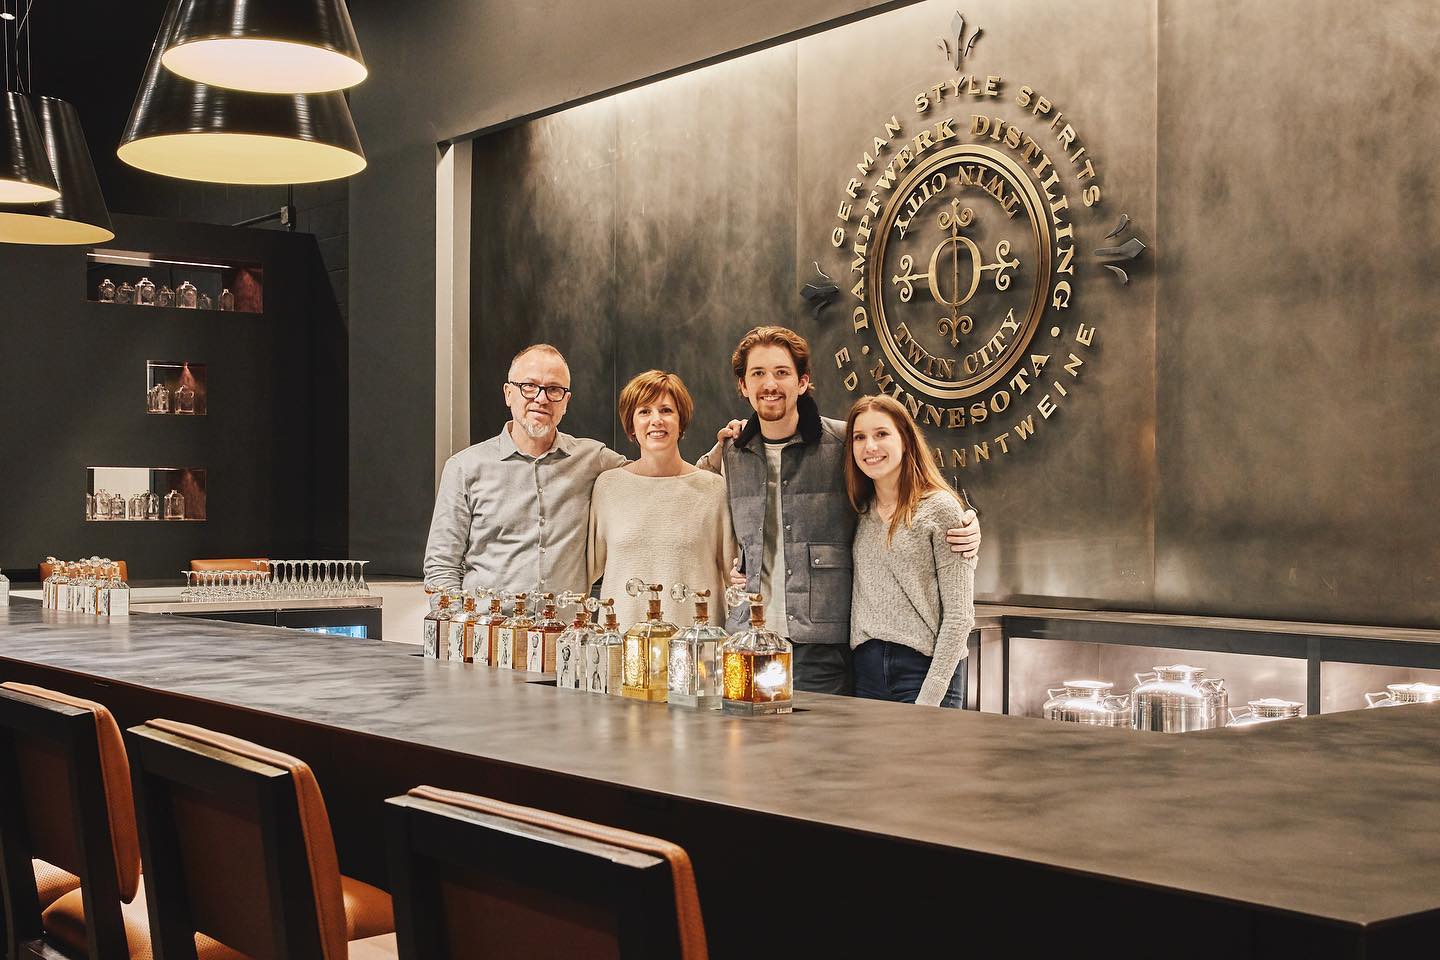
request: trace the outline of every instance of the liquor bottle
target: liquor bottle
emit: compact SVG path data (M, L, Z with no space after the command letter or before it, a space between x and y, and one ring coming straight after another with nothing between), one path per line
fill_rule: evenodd
M50 574L42 580L42 607L46 609L55 609L56 605L56 575L58 571L58 560L52 556L47 556L45 562L50 567Z
M164 497L164 519L169 520L183 520L185 516L185 501L183 495L177 490L172 490Z
M691 591L686 584L676 583L671 587L671 597L679 603L693 595L695 602L694 622L670 640L668 672L669 704L712 709L720 709L721 679L720 651L728 636L722 626L711 624L709 613L710 590Z
M622 696L663 703L668 697L667 672L670 639L679 633L679 628L663 619L661 596L665 588L660 584L648 584L639 578L633 578L626 583L626 591L632 598L649 591L647 619L634 624L625 634L624 645Z
M55 582L55 604L54 609L66 611L71 610L70 599L69 563L61 563L56 567Z
M493 666L496 662L499 629L506 623L507 618L503 612L501 595L492 590L480 590L480 594L489 597L489 611L476 621L476 636L475 663Z
M146 520L158 520L162 517L160 511L161 505L159 497L152 491L146 494Z
M195 309L198 305L197 288L188 280L181 283L176 289L176 306L188 309Z
M103 278L99 285L99 294L100 302L111 303L115 302L117 288L113 281L108 278Z
M3 574L3 570L0 570L0 606L9 606L10 580Z
M440 592L436 605L425 617L422 645L422 652L425 657L435 659L444 659L448 651L444 642L448 627L448 622L452 617L450 609L450 597L448 593Z
M156 306L156 285L147 277L141 279L137 284L135 290L135 301L138 306Z
M141 493L137 493L129 498L126 519L131 520L144 520L146 512L146 501L145 494Z
M128 616L130 612L130 590L126 581L120 577L118 564L111 563L107 560L105 562L108 567L108 580L104 602L104 614L112 617L119 616Z
M127 281L123 281L117 289L116 302L120 304L133 304L135 296L135 288Z
M445 639L446 653L444 659L466 663L474 663L474 622L479 616L476 610L474 595L464 592L461 610L453 615L446 628Z
M156 414L169 413L169 392L163 384L158 383L151 387L147 394L148 398L147 407L149 413Z
M95 519L95 499L94 495L87 493L85 497L85 519L88 521Z
M512 615L497 632L498 648L496 652L496 666L506 669L524 669L525 663L523 645L533 621L526 611L528 593L513 594L514 606ZM523 646L517 657L517 643Z
M178 385L174 391L172 408L175 414L193 415L195 411L195 391L183 382Z
M623 640L621 636L613 598L598 600L597 607L604 607L606 612L603 626L597 621L597 630L590 636L582 639L582 654L585 674L584 689L588 692L603 694L618 694L623 670Z
M747 594L739 588L731 587L725 596L732 607L748 602L751 610L749 627L736 633L724 643L722 650L723 685L722 710L728 714L750 716L791 712L793 697L793 649L790 641L765 628L764 598L759 593Z
M175 302L175 292L166 285L162 285L157 295L157 305L162 306L173 306Z
M562 593L557 598L557 602L561 607L576 606L577 610L574 621L555 639L555 670L557 677L557 688L578 690L584 688L583 648L588 638L593 637L594 632L589 623L589 612L598 606L592 598L576 593Z
M526 632L526 647L525 670L534 673L553 673L556 668L556 641L566 627L565 623L557 618L556 594L546 592L543 596L544 604L540 619L532 624Z

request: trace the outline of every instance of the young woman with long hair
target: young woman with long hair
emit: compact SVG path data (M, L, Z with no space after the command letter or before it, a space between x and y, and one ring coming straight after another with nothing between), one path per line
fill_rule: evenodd
M846 421L850 454L845 461L847 494L859 517L854 540L851 633L857 696L946 707L965 706L967 641L974 624L973 579L975 561L949 549L946 530L963 525L963 503L943 478L915 421L900 403L888 395L862 397L853 404Z

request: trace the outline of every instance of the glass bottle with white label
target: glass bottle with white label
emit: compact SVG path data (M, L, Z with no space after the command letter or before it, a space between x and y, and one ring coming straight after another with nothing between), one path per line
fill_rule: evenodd
M731 607L749 603L751 613L749 626L733 635L722 647L722 709L725 713L749 716L792 712L793 696L793 650L791 642L766 628L763 596L757 593L747 594L732 586L725 594Z
M0 606L9 606L10 580L3 574L3 570L0 570Z
M445 640L446 652L445 659L466 663L474 663L474 624L480 615L476 612L475 598L471 593L465 593L461 602L461 609L454 614L446 626Z
M119 564L104 560L107 570L107 585L103 602L104 610L100 611L103 615L116 616L128 616L130 611L130 590L125 580L121 578L119 571Z
M710 590L690 590L686 584L675 583L671 589L671 598L680 603L692 595L695 601L693 623L670 640L668 674L669 703L680 706L713 709L720 709L721 677L720 651L729 636L722 627L710 622L709 608Z
M556 641L566 627L565 623L558 618L555 593L544 593L543 598L544 603L540 618L529 627L526 634L526 653L525 670L534 673L549 673L556 671Z
M668 695L667 677L670 640L679 632L679 627L663 619L662 596L665 587L661 584L648 584L640 578L633 578L626 583L627 593L634 598L649 592L647 616L645 620L635 624L625 633L624 641L623 678L622 695L631 698L664 703Z
M528 593L513 594L514 608L511 616L497 633L498 647L496 654L496 666L506 669L525 669L525 660L524 645L533 620L526 611Z
M604 694L618 694L623 670L623 639L620 634L618 620L614 607L614 598L599 599L597 606L605 608L605 616L602 624L597 616L596 633L582 640L582 653L585 675L583 688L588 692Z
M435 606L425 617L422 639L422 651L425 657L435 659L444 659L448 651L443 640L448 632L448 623L452 617L450 606L451 600L448 593L440 592Z
M571 606L577 607L575 618L555 640L555 670L557 678L557 688L578 690L584 688L583 650L586 642L595 632L589 622L589 612L597 606L592 598L576 593L562 593L557 598L557 603L562 609Z
M508 619L504 613L502 596L493 590L485 589L478 592L480 596L489 598L489 609L476 621L476 634L475 663L485 665L494 665L496 661L496 651L498 644L498 632Z

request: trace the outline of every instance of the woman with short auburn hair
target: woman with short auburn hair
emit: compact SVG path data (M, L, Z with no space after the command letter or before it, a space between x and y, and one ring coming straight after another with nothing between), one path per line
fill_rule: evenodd
M963 525L964 506L939 471L918 427L906 408L889 395L860 397L849 411L846 433L850 449L845 465L847 494L859 517L853 544L853 576L850 644L854 652L856 696L963 709L966 691L968 637L974 626L973 578L975 561L950 550L946 530Z
M694 413L694 400L678 374L651 369L634 377L621 392L617 408L626 437L639 446L639 459L598 476L592 494L588 544L590 580L601 580L601 596L616 598L616 613L623 624L645 619L645 597L630 598L623 589L627 580L637 576L649 583L686 583L693 589L710 589L713 603L720 603L738 551L733 538L725 478L697 467L683 460L677 446Z

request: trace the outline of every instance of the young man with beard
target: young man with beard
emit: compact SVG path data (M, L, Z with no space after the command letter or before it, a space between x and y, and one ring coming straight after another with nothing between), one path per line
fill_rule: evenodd
M569 367L559 350L547 343L527 347L514 357L502 391L512 417L498 435L451 456L445 465L437 495L424 561L425 580L445 590L488 588L522 593L539 585L544 591L589 593L586 546L592 487L600 473L626 463L626 458L593 439L574 437L557 431L571 397Z
M739 390L757 414L744 425L732 423L729 436L696 463L726 476L734 533L740 546L746 589L765 595L767 626L794 643L796 690L847 695L853 692L852 657L849 644L852 573L851 548L857 520L846 494L843 465L848 454L844 421L822 418L810 390L810 352L807 340L785 327L760 325L743 336L731 358ZM951 550L974 557L982 539L974 512L965 512L965 525L946 532ZM730 629L738 629L745 610L733 614Z

